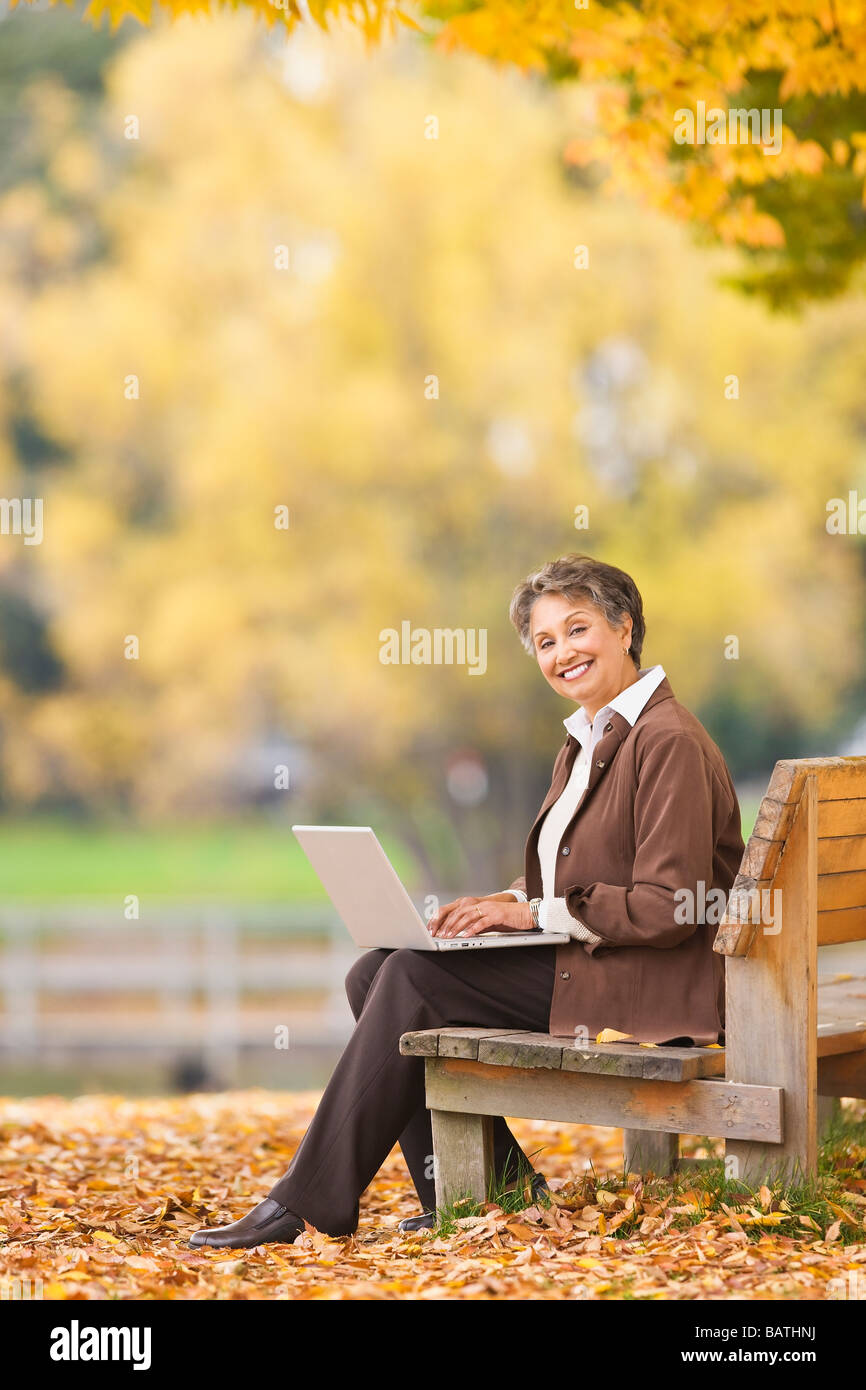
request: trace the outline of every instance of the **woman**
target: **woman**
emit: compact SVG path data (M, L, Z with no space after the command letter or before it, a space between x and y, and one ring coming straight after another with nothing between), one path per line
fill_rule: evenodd
M585 1041L607 1026L643 1041L701 1045L724 1041L724 960L712 950L716 921L705 919L703 907L714 889L730 890L744 851L737 797L723 756L697 718L677 702L662 666L640 667L645 627L640 593L627 573L587 556L571 555L552 561L516 588L509 617L550 686L578 708L565 719L566 737L554 764L551 786L527 838L524 874L505 891L448 902L428 923L439 936L550 927L570 933L568 943L476 952L367 951L351 968L345 985L357 1023L292 1162L264 1201L232 1225L197 1231L190 1243L234 1248L294 1239L306 1222L331 1235L351 1234L358 1225L359 1199L398 1139L422 1204L422 1215L400 1223L402 1230L433 1224L435 1203L431 1122L425 1103L423 1059L400 1056L398 1042L403 1032L452 1024L545 1032ZM503 1118L494 1121L494 1162L499 1180L507 1180L511 1158L527 1163Z

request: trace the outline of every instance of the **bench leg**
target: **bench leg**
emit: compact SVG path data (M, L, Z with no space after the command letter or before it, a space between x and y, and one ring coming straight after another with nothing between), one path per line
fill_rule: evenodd
M482 1203L487 1200L488 1186L493 1170L493 1116L444 1111L431 1109L434 1156L434 1173L437 1209L446 1207L459 1198L468 1197Z
M626 1173L631 1172L643 1175L652 1172L658 1176L668 1176L674 1172L679 1155L679 1134L654 1130L623 1129L624 1166Z

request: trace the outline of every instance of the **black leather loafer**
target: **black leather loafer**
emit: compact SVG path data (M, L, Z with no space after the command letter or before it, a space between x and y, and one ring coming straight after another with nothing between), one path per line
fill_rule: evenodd
M436 1223L436 1213L426 1211L417 1216L401 1220L397 1226L397 1230L403 1233L412 1232L422 1229L432 1229ZM537 1197L543 1193L551 1191L543 1174L535 1172L531 1180L531 1189L533 1197Z
M271 1198L266 1198L242 1218L226 1226L207 1228L194 1232L188 1243L194 1247L210 1246L217 1248L247 1248L270 1242L292 1243L305 1227L304 1221Z
M420 1215L409 1218L405 1218L398 1222L397 1230L403 1233L412 1232L422 1229L432 1229L436 1221L436 1217L434 1212L424 1211Z

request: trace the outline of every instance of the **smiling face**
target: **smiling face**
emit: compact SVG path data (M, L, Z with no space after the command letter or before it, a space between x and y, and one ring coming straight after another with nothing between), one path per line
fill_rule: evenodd
M534 602L530 619L530 633L535 654L542 672L553 690L583 707L590 720L619 693L638 679L638 673L632 660L625 650L630 644L632 618L624 613L620 628L611 627L601 610L585 598L573 598L557 593L545 593Z

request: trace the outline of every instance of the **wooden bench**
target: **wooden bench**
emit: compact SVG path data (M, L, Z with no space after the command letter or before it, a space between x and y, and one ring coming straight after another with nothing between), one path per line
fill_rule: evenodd
M432 1118L437 1206L463 1196L485 1200L492 1171L492 1116L500 1115L622 1127L626 1170L667 1174L697 1161L679 1158L680 1133L725 1139L725 1172L750 1184L816 1174L820 1098L866 1097L866 968L817 986L817 946L866 941L866 756L784 760L776 764L715 938L714 949L726 957L726 1047L643 1047L636 1043L586 1044L565 1037L505 1030L453 1027L407 1033L401 1037L400 1053L426 1058L426 1099ZM781 903L781 929L760 906ZM760 897L778 891L781 899Z

